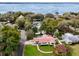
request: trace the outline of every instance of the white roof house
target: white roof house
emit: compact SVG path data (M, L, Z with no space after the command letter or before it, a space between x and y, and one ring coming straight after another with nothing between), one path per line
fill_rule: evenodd
M70 33L64 33L66 34L62 35L62 39L66 42L65 43L69 44L70 43L75 43L79 42L79 36L78 35L74 35Z
M39 29L41 25L41 21L33 21L33 27L37 27Z

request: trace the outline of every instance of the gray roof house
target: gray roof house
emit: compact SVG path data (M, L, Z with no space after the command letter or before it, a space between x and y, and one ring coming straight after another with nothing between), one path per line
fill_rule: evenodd
M66 33L63 35L62 36L63 41L67 44L70 44L79 42L79 35L74 35L70 33Z

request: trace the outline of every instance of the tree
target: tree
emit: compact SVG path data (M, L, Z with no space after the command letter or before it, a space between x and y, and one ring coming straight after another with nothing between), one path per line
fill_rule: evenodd
M34 33L37 33L38 31L37 27L33 27L32 29Z
M71 25L73 27L74 27L76 28L74 29L79 28L79 20L77 19L72 19L71 22L72 20Z
M23 16L26 16L34 14L33 12L22 12Z
M66 32L72 32L73 30L69 28L71 20L65 20L61 21L58 25L58 29L63 32L65 33Z
M32 15L31 19L38 21L42 21L44 19L44 15L40 14L34 14L36 15Z
M56 15L60 14L58 13L60 12L55 12Z
M60 34L57 28L56 31L54 33L55 36L57 37L61 36L58 34Z
M24 27L26 31L32 28L32 22L31 24L30 20L26 19L25 24L24 22Z
M4 18L8 21L6 22L14 23L15 21L15 17L14 16L15 12L12 12L10 11L6 13L5 16L7 18Z
M59 30L65 33L66 32L74 33L76 30L76 28L79 28L79 20L75 19L77 20L73 19L71 20L64 20L59 23L58 28Z
M63 14L63 18L67 20L68 20L72 19L70 17L71 14L67 12L66 12Z
M19 44L19 40L20 38L19 35L20 37L19 33L20 34L18 30L15 28L14 28L7 26L3 26L5 27L1 29L3 30L0 31L0 45L1 49L0 50L2 53L2 55L12 55L12 52L18 51L17 50Z
M54 18L54 15L50 13L49 13L45 15L45 18Z
M14 15L15 18L20 17L18 16L23 15L21 11L17 11L19 12L15 12Z
M1 22L0 25L0 31L3 27L3 24Z
M34 35L34 33L30 28L29 31L28 29L26 33L27 39L28 40L29 40L33 39Z
M25 20L24 16L20 15L16 20L16 22L15 23L20 27L18 28L23 29L24 28Z
M15 21L15 17L14 16L15 12L10 12L10 11L6 13L0 15L0 21L2 22L6 21L7 22L14 23Z
M55 20L51 18L48 18L44 19L41 26L41 30L43 30L47 33L53 34L52 33L54 32L52 31L56 31L55 30L58 25L58 20Z

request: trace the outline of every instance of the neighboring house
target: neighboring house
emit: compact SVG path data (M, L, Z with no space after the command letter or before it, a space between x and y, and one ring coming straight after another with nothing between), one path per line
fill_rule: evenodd
M79 35L74 35L70 33L66 33L63 35L62 36L63 41L67 44L70 44L79 42Z
M37 27L37 29L39 29L41 25L41 21L37 21L37 19L34 19L33 23L33 27Z
M56 40L56 38L55 38L50 35L43 35L43 36L35 38L33 38L32 42L33 40L34 44L44 45L48 45L49 44L50 45L55 44Z
M38 19L34 19L32 25L32 26L37 28L37 33L34 34L40 34L40 31L39 30L41 26L41 21Z

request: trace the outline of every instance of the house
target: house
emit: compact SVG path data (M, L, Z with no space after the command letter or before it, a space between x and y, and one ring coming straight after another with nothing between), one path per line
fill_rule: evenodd
M35 38L33 38L32 42L33 40L34 44L44 45L48 45L49 44L50 45L55 44L56 40L53 36L49 35L43 35L43 36Z
M32 23L33 27L37 27L37 29L39 29L41 25L41 21L33 21L33 25Z
M70 44L79 42L79 35L74 35L70 33L66 33L63 35L62 36L63 41L67 44Z
M39 34L40 34L39 28L40 30L41 24L42 22L38 19L33 19L32 28L36 27L37 29L37 33L34 33L38 35ZM38 21L37 22L37 20L38 20Z

